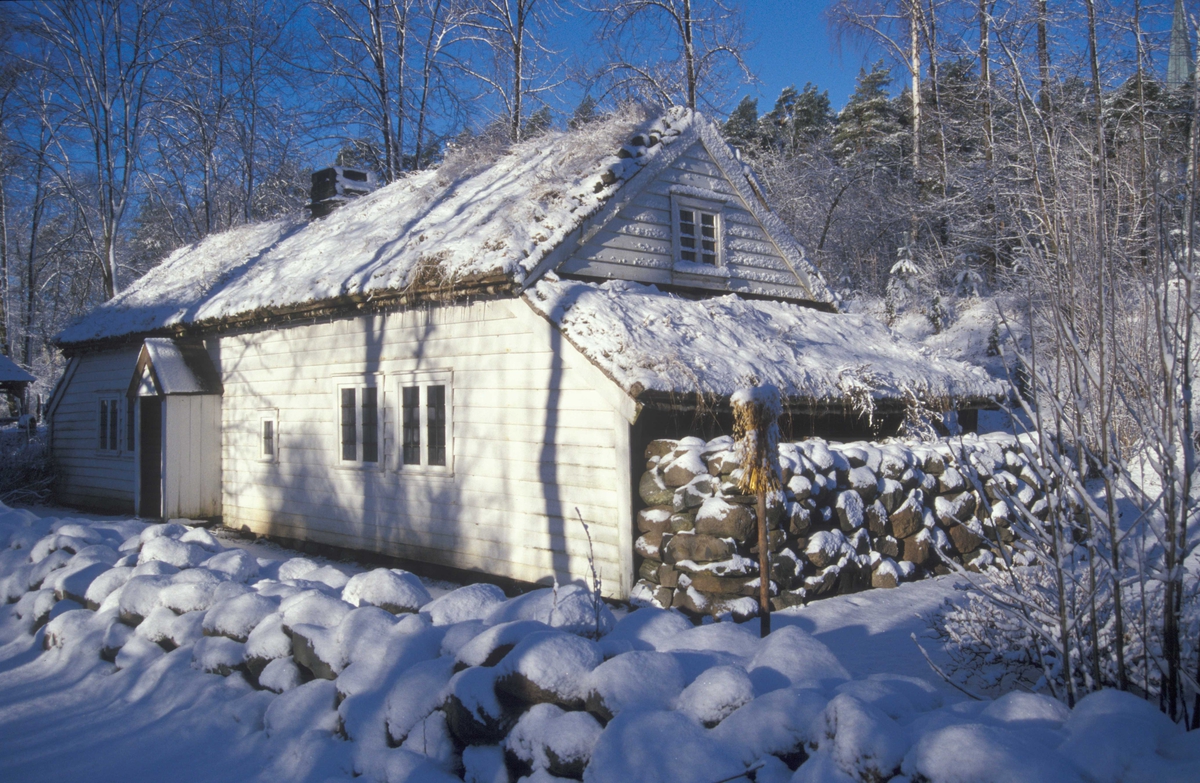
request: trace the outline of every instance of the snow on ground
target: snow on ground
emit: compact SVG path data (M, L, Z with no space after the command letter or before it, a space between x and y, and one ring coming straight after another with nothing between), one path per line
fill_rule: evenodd
M910 635L944 661L922 618L956 593L953 579L942 578L827 600L775 614L773 635L760 641L755 623L694 626L677 612L652 609L599 614L600 638L589 593L572 584L507 599L491 586L435 583L401 572L298 556L277 547L211 535L200 528L42 510L43 515L0 509L0 630L0 780L188 781L555 781L779 781L1195 781L1200 778L1200 732L1183 733L1152 706L1126 694L1102 691L1071 709L1044 696L1016 692L995 700L971 701L931 675Z

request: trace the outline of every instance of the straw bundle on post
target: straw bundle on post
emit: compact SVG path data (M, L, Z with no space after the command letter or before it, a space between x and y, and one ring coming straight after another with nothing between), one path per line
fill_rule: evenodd
M742 472L739 487L742 493L756 495L758 531L760 598L760 633L763 638L770 633L770 566L766 510L766 495L781 488L781 477L778 456L779 433L778 419L782 411L782 400L778 388L769 384L758 387L738 390L731 398L738 449L738 454Z

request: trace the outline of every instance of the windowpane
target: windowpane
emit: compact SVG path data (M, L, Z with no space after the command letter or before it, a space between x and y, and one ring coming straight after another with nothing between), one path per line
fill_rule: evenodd
M403 433L402 462L406 465L420 465L420 440L419 386L402 388L402 419Z
M355 461L357 457L356 426L356 390L351 388L343 388L341 392L341 428L342 460Z
M275 452L274 443L275 438L274 421L265 419L262 423L262 455L265 457L273 457Z
M131 452L135 452L135 437L136 433L135 426L136 421L135 417L137 398L128 398L126 412L126 431L127 451Z
M377 387L364 387L362 391L362 458L364 462L378 463L378 426Z
M119 448L119 407L116 399L109 401L109 425L108 432L109 436L108 445L108 449L116 452Z
M432 466L446 466L446 434L445 385L431 385L426 388L427 395L428 427L428 464Z
M681 261L693 263L700 262L716 266L718 262L718 213L692 209L678 209L679 219L677 237Z
M108 400L99 400L99 435L98 448L101 450L106 450L108 441Z

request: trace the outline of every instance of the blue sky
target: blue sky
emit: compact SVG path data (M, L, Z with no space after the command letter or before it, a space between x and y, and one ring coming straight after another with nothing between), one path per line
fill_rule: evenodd
M799 88L811 80L820 90L828 90L834 109L842 107L854 89L856 77L866 58L862 47L851 43L836 49L823 16L827 3L816 0L747 0L744 6L746 14L746 30L756 44L747 55L748 64L760 79L760 84L741 89L738 96L748 94L758 97L760 111L768 111L783 88L793 84Z

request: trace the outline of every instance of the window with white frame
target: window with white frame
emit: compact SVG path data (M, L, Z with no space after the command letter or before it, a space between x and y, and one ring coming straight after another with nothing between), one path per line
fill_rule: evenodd
M364 383L340 383L337 388L337 402L340 464L347 466L358 465L365 467L381 465L381 450L380 446L383 402L381 389L372 378Z
M136 439L136 413L138 397L126 397L125 405L126 415L125 431L126 441L126 450L131 454L135 453Z
M259 412L258 438L259 460L265 462L274 462L278 461L279 442L278 415L275 410L265 409Z
M704 202L696 199L673 197L674 235L677 259L684 262L717 266L721 266L721 214L719 204Z
M398 466L401 471L451 474L453 469L452 438L452 375L450 371L431 371L404 375L398 382L398 394L401 410Z
M113 396L100 397L98 404L98 430L97 447L99 451L117 455L121 451L122 419L121 413L124 403L120 396Z

